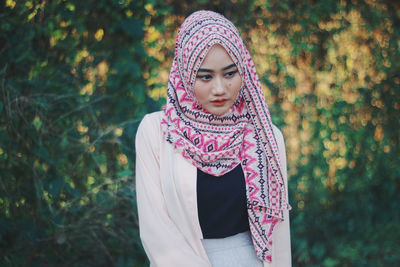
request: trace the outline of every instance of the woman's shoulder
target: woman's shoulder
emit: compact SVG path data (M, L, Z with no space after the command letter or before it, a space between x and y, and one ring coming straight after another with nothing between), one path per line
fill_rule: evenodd
M146 114L143 118L139 125L138 131L140 130L151 131L158 130L160 129L161 115L162 114L161 111L156 111L158 112L154 112Z
M160 127L161 117L161 111L150 113L149 113L144 116L139 125L136 136L136 143L139 140L147 139L151 139L153 140L159 137L161 129Z
M276 139L276 140L279 144L284 143L284 139L283 135L281 131L276 125L272 124L273 132Z
M284 180L287 180L286 167L286 150L285 145L284 138L282 133L278 127L274 125L272 125L273 131L277 145L279 153L281 166L283 167L284 171Z
M146 123L155 124L155 125L158 124L159 126L161 119L162 111L157 111L155 112L149 113L144 116L141 123L144 123L142 122L146 121Z

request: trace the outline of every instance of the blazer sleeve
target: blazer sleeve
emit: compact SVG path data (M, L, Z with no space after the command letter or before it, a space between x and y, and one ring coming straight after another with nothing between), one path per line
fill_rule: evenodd
M273 234L273 247L272 266L283 267L291 267L291 252L290 233L289 212L284 210L284 221L276 225ZM283 136L280 130L276 127L274 127L274 131L278 147L282 172L286 187L286 191L288 195L288 191L287 166L286 161L286 154L284 140Z
M139 126L135 141L136 147L136 186L140 236L143 246L150 261L150 266L174 267L185 266L206 266L208 265L200 256L196 254L170 217L167 210L162 190L160 174L160 153L161 137L159 114L154 113L149 115L146 115Z

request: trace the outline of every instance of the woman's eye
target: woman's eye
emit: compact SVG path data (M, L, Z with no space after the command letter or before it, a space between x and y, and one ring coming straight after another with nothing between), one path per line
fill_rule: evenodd
M197 78L204 81L208 81L211 80L212 76L210 75L198 75Z
M232 71L225 74L225 77L228 78L233 77L237 72L237 70L233 71Z

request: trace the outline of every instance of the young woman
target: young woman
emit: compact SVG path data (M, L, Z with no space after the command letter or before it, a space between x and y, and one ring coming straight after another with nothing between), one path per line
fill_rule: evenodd
M166 105L162 111L146 115L140 125L136 138L136 186L141 240L152 266L199 266L228 267L291 266L291 259L287 188L286 159L283 135L272 123L253 62L235 26L222 15L209 11L198 11L186 18L178 33L174 58L169 79Z

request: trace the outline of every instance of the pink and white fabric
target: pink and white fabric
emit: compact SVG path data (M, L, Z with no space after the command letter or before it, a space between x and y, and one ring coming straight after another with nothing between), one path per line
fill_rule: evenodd
M283 219L283 210L290 209L287 199L286 188L281 170L277 144L272 129L272 124L269 112L252 59L236 28L230 21L220 14L210 11L198 11L186 18L179 31L176 41L175 55L170 73L167 94L167 102L164 110L161 126L166 140L189 161L198 168L207 173L216 176L221 176L241 163L245 175L250 229L254 246L259 258L264 261L271 261L271 237L274 226ZM194 85L197 72L203 60L212 46L217 44L223 46L237 66L242 79L242 87L236 102L226 114L218 116L209 113L200 106L194 95Z

